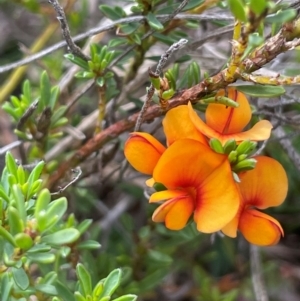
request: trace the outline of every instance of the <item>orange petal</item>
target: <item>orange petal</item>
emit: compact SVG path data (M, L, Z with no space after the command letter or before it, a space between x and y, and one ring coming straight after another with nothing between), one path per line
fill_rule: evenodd
M195 187L199 186L201 182L205 180L209 174L210 174L221 164L226 160L227 162L227 157L213 152L210 148L195 140L187 139L181 139L174 142L164 153L161 157L156 166L153 173L153 177L155 181L164 184L166 188L173 189L180 187Z
M252 114L250 106L246 96L242 93L233 88L227 88L227 97L233 100L239 104L239 108L233 108L218 104L209 104L206 111L206 124L218 132L224 135L238 133L242 131L244 127L248 124L251 118ZM216 96L225 96L225 90L223 89L218 92Z
M152 218L154 222L161 222L165 221L166 227L171 230L179 230L185 227L186 224L194 209L194 205L193 200L190 196L183 196L181 197L173 198L157 208L153 214Z
M248 130L247 131L225 136L226 141L225 142L230 139L235 139L237 142L245 140L260 141L266 140L270 137L272 128L273 128L272 124L267 120L262 120L258 122L250 129ZM224 137L223 139L223 144L224 142Z
M237 232L239 220L239 216L237 213L234 218L226 225L222 228L222 232L226 235L230 237L235 238L237 236Z
M206 137L200 132L197 129L191 121L189 117L189 114L187 105L182 105L168 111L163 121L163 126L164 130L167 140L167 145L171 145L175 141L179 139L186 138L194 139L203 143L203 144L207 144Z
M211 233L219 230L226 226L235 216L238 210L240 203L240 196L235 182L233 178L230 166L228 161L224 161L222 165L220 166L203 181L197 191L196 208L194 216L194 219L197 225L198 230L205 233Z
M180 190L164 190L166 191L161 191L153 193L150 198L149 201L149 203L159 202L161 201L179 197L185 196L189 195L184 191Z
M254 158L258 161L257 162L256 166L253 170L242 173L239 175L241 182L239 185L240 189L243 199L244 203L250 205L257 207L261 209L267 208L271 206L277 206L281 204L284 200L287 194L288 186L288 181L286 173L284 169L280 163L273 159L265 156L259 156Z
M245 210L241 214L239 225L239 229L247 240L251 243L256 245L265 246L273 245L277 243L283 234L283 230L281 226L277 220L268 215L253 209Z
M221 141L223 145L230 139L234 139L238 142L245 140L260 141L265 140L269 138L271 133L272 125L269 121L265 120L260 121L253 126L250 130L244 132L240 132L233 134L222 134L210 127L205 123L200 118L192 107L191 103L189 103L188 106L190 119L198 130L204 135L209 138L216 138Z
M131 133L129 138L126 142L124 148L124 153L126 158L133 167L137 170L142 173L148 174L152 174L153 170L162 154L165 150L165 147L156 139L148 133L138 132Z

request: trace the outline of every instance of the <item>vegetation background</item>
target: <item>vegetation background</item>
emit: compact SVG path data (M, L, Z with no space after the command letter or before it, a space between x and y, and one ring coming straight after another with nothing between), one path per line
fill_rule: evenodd
M273 135L264 147L263 153L275 158L284 165L289 178L289 193L284 205L268 211L283 224L285 235L278 245L260 249L251 247L241 236L237 239L201 234L191 225L177 232L167 230L163 224L154 224L150 218L156 206L148 204L144 182L146 178L135 171L126 163L123 153L123 145L134 125L146 98L146 89L150 84L148 69L154 71L160 58L172 44L182 39L188 39L187 45L173 54L164 67L164 72L178 64L177 92L194 87L207 76L218 74L226 65L231 55L231 45L234 17L241 18L241 12L233 7L247 6L249 1L193 0L178 11L184 1L137 0L133 1L61 0L60 4L64 10L71 35L83 52L67 48L60 28L65 22L54 8L56 1L18 0L12 1L0 0L0 104L0 153L1 169L6 165L0 188L2 224L0 254L1 300L109 300L116 297L121 301L134 300L138 296L139 300L209 301L226 300L250 301L281 300L298 301L300 297L300 199L299 88L295 85L285 86L285 94L266 98L250 96L255 118L261 117L271 120L274 126ZM250 51L264 44L284 26L298 20L298 2L270 2L268 14L279 19L265 19L250 40ZM296 44L294 49L280 50L261 67L264 75L276 78L278 73L295 78L294 83L298 83L300 52ZM147 116L141 129L163 140L161 110ZM57 207L49 209L49 190ZM43 172L34 168L41 160L45 162ZM38 199L38 210L35 197L42 187L47 188ZM84 59L91 56L93 65L87 65ZM25 195L25 207L19 204L21 196ZM8 148L18 162L18 166L7 152ZM99 289L104 282L107 295ZM14 228L18 220L24 220L19 226ZM110 274L109 281L100 282ZM26 64L21 64L24 57L28 58ZM92 292L95 287L103 293ZM257 4L268 1L250 1ZM50 222L55 215L60 217ZM49 223L43 219L45 213Z

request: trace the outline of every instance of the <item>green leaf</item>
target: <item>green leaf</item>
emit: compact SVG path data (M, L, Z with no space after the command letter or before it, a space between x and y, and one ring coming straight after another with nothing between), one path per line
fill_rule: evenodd
M31 100L31 86L29 80L25 80L23 84L22 90L23 92L23 94L26 99L28 103L29 103L33 102Z
M183 8L182 12L183 11L191 10L200 6L206 1L202 0L192 0Z
M7 241L15 247L16 247L16 243L14 238L6 229L1 226L0 227L0 236L1 236Z
M296 17L297 13L298 12L294 9L286 9L286 10L278 12L275 14L271 14L266 17L266 22L270 24L283 24L294 19Z
M37 284L34 286L36 290L41 292L45 294L54 296L58 294L56 287L52 285L48 284Z
M87 231L87 230L93 222L93 220L91 219L86 219L80 223L77 227L77 228L81 235Z
M29 279L26 273L23 268L18 268L12 267L12 275L17 286L23 291L27 289L29 285Z
M281 86L261 85L243 85L239 86L235 86L236 89L248 95L256 97L268 98L276 96L279 96L285 93L285 89Z
M80 292L76 291L74 294L76 301L86 301L86 298L83 296L82 295Z
M83 59L72 54L68 53L63 56L73 63L77 65L86 70L89 70L88 62Z
M47 243L51 245L58 246L60 245L72 243L78 239L80 235L80 233L77 229L71 228L67 228L69 229L64 229L54 233L44 236L41 238L41 242Z
M46 71L45 71L41 74L40 83L40 95L41 93L38 109L39 107L39 112L42 112L48 105L49 107L49 101L51 97L51 88L50 81L48 75Z
M51 195L48 189L45 188L40 192L36 201L35 209L35 213L34 214L37 219L41 211L45 211L51 200Z
M99 8L102 13L107 17L112 20L117 20L126 16L126 14L123 10L123 9L117 6L104 5L100 5Z
M19 212L15 207L11 206L9 206L8 211L8 222L9 220L10 233L13 235L15 235L24 231L24 224L20 216Z
M18 185L14 184L12 188L12 194L14 198L16 206L16 208L18 211L20 217L24 225L26 225L27 216L25 206L25 201L24 196L22 192L20 187Z
M49 252L51 249L51 247L45 244L36 244L38 245L34 245L31 249L27 251L27 254L40 253L45 252Z
M15 160L10 152L7 152L5 158L6 166L9 173L11 173L17 180L17 171L18 167L15 161Z
M110 273L104 281L103 285L103 289L102 294L99 296L99 300L100 299L107 296L111 296L117 288L119 285L121 280L121 276L122 274L121 269L115 269Z
M27 258L32 262L40 263L45 264L49 264L54 262L55 260L55 254L51 253L36 253L32 252L32 253L27 252Z
M228 5L231 11L235 18L243 22L246 22L247 20L245 9L245 7L244 3L240 0L227 0Z
M267 7L267 1L265 0L250 0L249 6L251 10L255 13L259 15L264 12L264 11Z
M172 263L173 261L173 259L168 255L158 251L154 250L149 250L148 253L148 255L150 259L150 261L157 262L162 265L168 265Z
M124 295L113 300L114 301L135 301L137 298L137 296L132 294L126 294L128 295Z
M76 301L76 300L73 293L69 290L67 286L61 282L57 280L56 280L54 284L57 290L57 295L58 295L65 301Z
M85 241L84 241L78 244L77 247L78 250L93 250L98 249L102 246L101 245L99 242L92 240L87 240Z
M51 109L51 111L53 111L55 107L58 97L60 93L60 90L58 86L54 86L56 87L52 87L51 92L51 96L49 100L49 106Z
M158 30L163 30L164 28L163 24L160 22L152 12L151 12L146 16L148 23L152 29L156 30L160 31Z
M44 161L40 161L34 168L31 172L29 176L27 181L28 183L28 188L26 198L27 200L33 196L35 192L33 190L33 186L34 182L38 180L39 179L45 164Z
M80 263L76 265L76 273L80 283L80 285L85 296L91 295L92 293L92 285L91 276L85 267Z
M0 293L1 297L1 301L11 301L10 295L12 288L14 284L12 280L9 276L10 276L10 273L7 272L2 274L0 285L1 287L1 291Z

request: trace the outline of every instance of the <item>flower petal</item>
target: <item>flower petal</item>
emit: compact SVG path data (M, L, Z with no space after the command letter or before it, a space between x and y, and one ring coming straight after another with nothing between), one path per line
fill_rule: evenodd
M210 127L206 123L205 124L192 107L191 103L189 103L188 106L190 119L198 130L204 135L209 138L216 138L221 141L223 145L230 139L234 139L238 142L248 139L254 141L260 141L265 140L269 138L271 133L272 125L269 121L265 120L260 121L253 126L250 130L233 134L221 134L217 131Z
M211 233L219 230L226 226L235 216L238 210L240 203L240 196L235 182L233 178L230 166L227 160L220 166L203 181L197 191L196 208L194 216L194 219L197 225L198 230L205 233Z
M253 209L244 210L241 216L239 224L239 229L247 240L251 243L256 245L265 246L273 245L277 243L283 234L283 230L281 226L277 220L268 215Z
M267 139L270 137L272 128L273 128L272 124L267 120L262 120L258 122L252 127L252 128L246 131L230 135L228 135L224 136L223 141L224 144L224 138L227 140L225 142L230 139L235 139L237 142L249 139L249 140L256 141L262 141Z
M183 197L188 195L187 192L180 190L166 190L162 191L156 192L152 194L149 200L149 203L159 202L165 200L167 200L172 198Z
M239 104L239 108L233 108L218 104L209 104L206 111L206 124L218 132L224 135L237 133L241 132L244 128L249 122L251 118L252 114L250 106L246 96L242 93L231 87L227 88L227 97L233 100ZM216 96L224 96L226 93L224 89L223 89L218 92Z
M257 162L256 166L253 170L242 173L239 175L241 182L239 185L242 196L244 203L254 206L261 209L267 208L271 206L277 206L281 204L284 200L287 194L288 186L288 181L286 173L284 169L280 163L273 159L265 156L259 156L254 158L258 161Z
M176 140L184 138L188 138L196 140L202 142L203 144L207 144L206 137L200 132L197 129L191 121L189 117L189 114L187 105L182 105L168 111L163 121L163 126L164 130L167 140L167 146L171 145Z
M197 187L203 181L221 164L228 158L224 155L221 155L214 152L207 146L195 140L189 139L181 139L176 141L163 153L154 170L153 175L154 181L161 183L167 188L172 189L186 187Z
M238 235L237 234L239 219L239 215L236 214L234 218L226 225L221 229L224 234L230 237L234 238Z
M166 227L171 230L179 230L185 227L186 224L194 209L194 205L193 200L190 196L184 196L180 197L174 198L166 202L157 208L153 214L152 218L154 222L161 222L165 221Z
M124 148L124 153L126 158L133 167L137 170L142 173L148 174L152 174L153 170L162 154L165 150L165 147L156 139L151 135L147 133L139 132L132 132L129 138L126 142Z

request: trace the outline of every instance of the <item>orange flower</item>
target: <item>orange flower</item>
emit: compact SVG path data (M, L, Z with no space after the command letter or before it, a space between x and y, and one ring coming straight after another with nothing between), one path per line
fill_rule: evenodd
M162 155L154 169L153 176L155 182L162 183L168 190L153 193L150 199L150 202L166 201L156 209L153 215L153 221L158 222L165 222L167 228L174 230L178 230L183 228L192 214L194 213L194 220L197 225L197 229L202 232L211 233L221 229L236 215L239 204L239 196L236 184L233 179L231 170L226 156L215 153L208 146L204 145L198 141L190 139L181 139L174 142Z
M124 152L126 158L132 166L140 172L147 174L152 175L154 168L160 157L166 148L155 138L151 134L140 132L133 132L125 143ZM172 144L175 141L182 138L190 138L201 142L207 144L206 138L198 131L190 120L187 105L182 105L170 110L166 115L163 121L164 130L168 146Z
M273 245L277 243L283 233L281 226L278 221L270 216L259 211L253 208L264 209L273 206L278 206L283 202L287 194L288 183L286 174L280 163L270 157L260 156L256 158L257 162L256 166L253 170L239 174L240 181L239 186L241 202L238 212L232 221L222 229L223 233L231 237L236 237L238 228L244 236L250 243L263 246Z
M209 138L217 138L224 145L228 139L234 139L238 142L245 140L260 141L268 139L270 136L272 125L269 121L265 120L260 121L253 126L250 130L243 132L242 131L249 122L252 115L250 106L247 99L244 94L231 87L227 89L228 94L227 97L239 103L239 107L237 108L228 107L217 104L209 104L205 113L206 119L206 123L202 121L192 107L191 103L188 104L189 114L191 120L195 127L204 135ZM222 90L217 93L217 96L225 96L225 90Z

